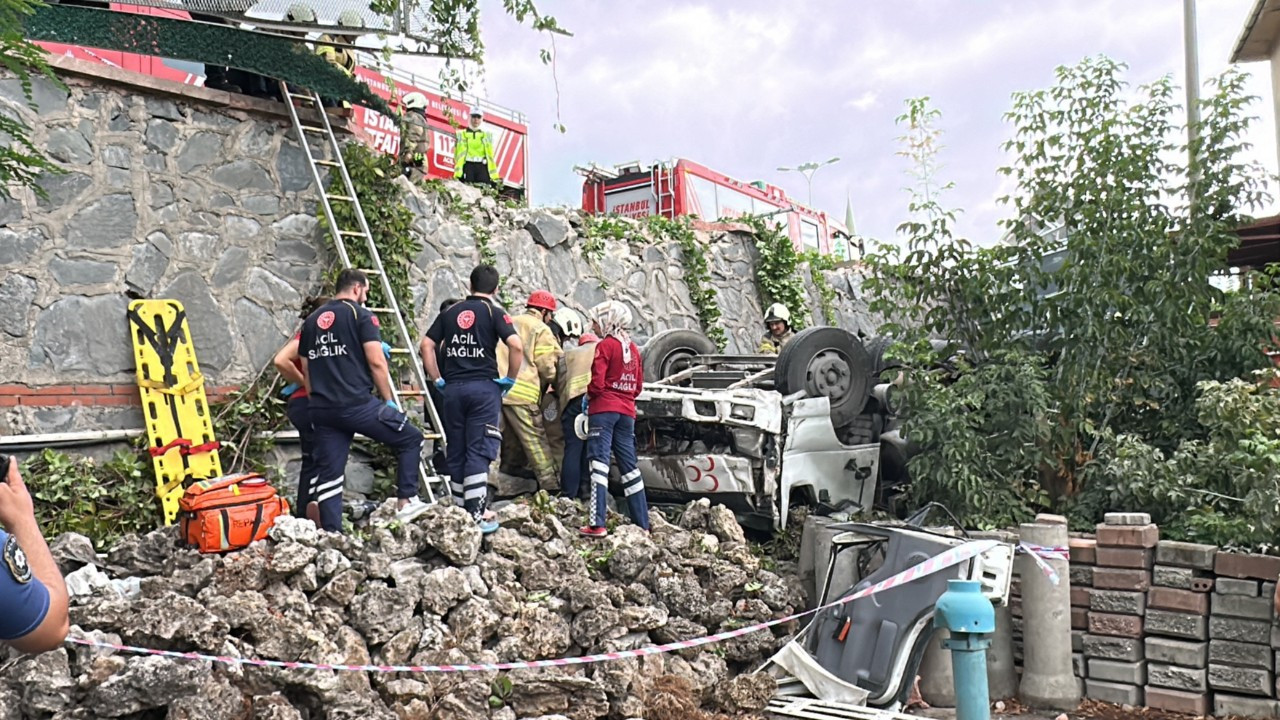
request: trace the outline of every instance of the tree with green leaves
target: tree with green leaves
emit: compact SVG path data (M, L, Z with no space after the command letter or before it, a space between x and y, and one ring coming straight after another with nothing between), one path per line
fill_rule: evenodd
M1264 200L1262 172L1242 159L1247 103L1243 75L1231 71L1214 81L1203 100L1193 168L1181 161L1188 153L1169 77L1132 90L1123 80L1124 65L1105 58L1092 58L1059 70L1051 89L1016 94L1009 114L1011 164L1001 170L1016 186L1004 201L1012 211L1003 243L983 247L952 233L956 211L942 204L948 185L936 179L937 114L924 99L910 101L900 121L906 128L903 153L912 160L916 178L908 221L899 227L905 245L881 245L869 258L873 309L900 321L885 328L910 368L908 433L924 450L911 464L915 497L947 500L973 525L1008 520L1086 491L1102 443L1120 433L1132 433L1165 452L1202 432L1194 418L1196 383L1237 377L1269 363L1263 352L1280 306L1269 282L1247 279L1237 291L1223 292L1209 281L1223 270L1238 227ZM939 371L929 339L944 339L959 357Z
M32 103L32 77L43 76L57 82L45 59L45 51L25 39L22 30L24 18L32 13L39 4L28 0L0 0L0 64L18 80L28 104ZM0 112L0 137L9 137L9 142L0 145L0 199L9 199L15 187L36 187L34 181L41 173L56 170L55 166L30 142L30 129L19 117Z

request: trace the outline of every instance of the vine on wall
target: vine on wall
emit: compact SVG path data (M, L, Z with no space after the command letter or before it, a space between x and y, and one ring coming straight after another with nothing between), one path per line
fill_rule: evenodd
M734 219L752 228L759 256L756 269L756 278L764 306L779 302L791 311L791 327L798 332L810 324L810 314L805 289L799 271L801 256L797 253L790 237L762 218L750 215Z
M819 294L823 319L826 325L832 326L836 325L837 317L834 306L836 295L835 291L826 278L825 272L835 269L835 263L831 256L821 254L815 250L808 250L801 256L808 265L812 281Z
M706 334L722 351L727 343L727 336L720 324L721 312L716 299L716 291L711 282L709 266L704 247L699 243L687 217L672 220L659 216L653 216L646 219L647 226L654 237L677 243L680 247L684 263L684 278L701 324Z

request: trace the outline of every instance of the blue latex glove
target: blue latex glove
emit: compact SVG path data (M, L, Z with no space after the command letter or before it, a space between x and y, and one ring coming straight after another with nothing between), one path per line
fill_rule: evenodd
M515 386L515 380L509 377L501 377L494 380L494 381L502 390L502 395L504 396Z
M437 378L434 384L437 389L443 390L446 385L446 380L442 377Z
M583 414L588 414L588 398L584 395L581 402L581 410Z
M394 399L386 399L386 405L391 408L395 410L400 411L401 409Z
M299 390L302 386L298 383L290 383L283 387L279 394L283 398L287 399L292 396L293 393Z
M389 343L383 342L382 341L381 345L384 356L389 360L391 356L391 352L392 348Z

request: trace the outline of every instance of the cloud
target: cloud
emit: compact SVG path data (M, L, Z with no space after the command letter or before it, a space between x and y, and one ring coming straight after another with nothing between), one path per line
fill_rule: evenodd
M879 95L875 90L867 90L857 97L849 100L844 103L843 107L855 109L861 111L865 111L878 105Z
M577 205L582 181L571 170L574 163L689 158L745 180L764 179L804 198L804 180L773 168L839 155L842 162L819 170L813 181L814 204L842 218L846 192L852 197L860 231L888 240L906 215L906 161L897 156L901 99L926 95L942 110L941 179L957 183L947 202L966 209L957 230L981 243L998 237L1005 209L993 200L1008 191L995 170L1006 161L1000 146L1010 132L1003 119L1013 92L1051 86L1054 67L1101 53L1128 62L1133 85L1167 74L1182 78L1182 33L1180 4L1159 0L994 0L900 0L891 4L820 0L787 4L766 0L705 1L655 0L644 3L603 3L592 0L564 0L551 10L574 37L556 39L560 113L568 133L555 133L557 98L552 72L537 59L548 40L509 19L495 0L484 3L483 30L487 53L482 89L491 101L521 110L530 118L533 201ZM1201 71L1206 78L1222 70L1254 0L1199 0ZM1275 168L1275 137L1269 101L1255 108L1266 117L1251 134L1256 158ZM1270 98L1266 64L1249 66L1252 92ZM414 64L434 76L432 62L414 60Z

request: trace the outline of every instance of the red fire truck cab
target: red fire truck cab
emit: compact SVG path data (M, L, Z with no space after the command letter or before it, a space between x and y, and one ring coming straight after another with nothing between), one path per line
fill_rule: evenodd
M746 183L686 159L676 159L644 168L638 163L620 165L611 170L593 166L575 168L585 178L583 186L583 210L593 214L613 214L634 218L658 215L669 218L689 216L711 222L748 215L768 217L784 227L798 250L814 250L842 261L848 258L848 230L824 212L800 204L789 198L781 188L759 181Z

